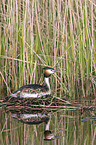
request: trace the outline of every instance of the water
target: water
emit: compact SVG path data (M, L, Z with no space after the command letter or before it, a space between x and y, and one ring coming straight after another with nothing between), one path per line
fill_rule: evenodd
M22 109L18 108L17 103L15 107L14 104L12 107L8 106L5 110L4 106L0 108L0 144L5 145L13 144L16 145L18 144L23 145L21 144L28 145L44 145L48 144L53 145L84 145L82 144L89 145L95 145L96 143L96 111L94 108L88 109L84 108L86 109L67 108L50 110L49 108L41 109L35 110L37 109L31 110L31 108L29 107L23 107ZM92 100L90 101L87 100L86 103L89 107L93 102L95 107L95 101Z

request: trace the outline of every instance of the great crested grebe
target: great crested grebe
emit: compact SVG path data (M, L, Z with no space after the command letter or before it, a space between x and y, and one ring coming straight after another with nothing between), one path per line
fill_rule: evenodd
M49 82L49 78L51 74L56 72L60 72L61 71L57 71L50 67L46 67L42 69L44 69L44 85L34 84L25 85L21 87L10 95L13 97L28 98L37 98L43 96L52 94L51 93L51 91Z

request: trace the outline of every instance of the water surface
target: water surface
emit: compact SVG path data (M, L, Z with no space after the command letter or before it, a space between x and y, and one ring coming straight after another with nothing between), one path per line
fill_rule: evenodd
M43 145L47 144L54 145L69 145L67 144L74 145L84 145L82 144L95 145L96 143L96 111L94 108L84 109L66 108L53 110L47 109L39 109L37 112L36 110L30 111L30 108L26 109L26 108L21 109L23 110L18 110L18 107L14 109L14 105L10 110L7 105L7 110L4 106L0 108L0 144L5 145L10 144L15 145L19 144L30 145ZM87 105L91 106L91 104L96 102L95 100L87 101L89 100L85 101Z

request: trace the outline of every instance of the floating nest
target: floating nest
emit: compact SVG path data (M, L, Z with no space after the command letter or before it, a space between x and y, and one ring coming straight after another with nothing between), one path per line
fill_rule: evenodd
M38 98L21 98L7 97L3 100L1 100L0 107L6 108L14 106L15 107L23 107L21 108L25 107L23 108L27 107L31 107L32 109L41 108L41 109L44 108L53 108L53 109L57 107L61 108L62 107L67 106L71 106L71 103L70 102L63 99L57 98L59 97L46 96L44 99L43 97L36 99Z
M28 108L28 112L30 109L30 111L35 110L45 110L43 109L50 110L65 109L71 110L82 109L87 109L92 110L96 109L96 106L84 106L81 104L75 104L68 101L62 98L62 99L58 97L53 97L49 95L47 96L44 98L45 97L41 97L37 99L38 98L22 98L8 97L8 96L3 100L0 101L0 108L3 108L7 110L18 110L16 111L25 109L27 110Z

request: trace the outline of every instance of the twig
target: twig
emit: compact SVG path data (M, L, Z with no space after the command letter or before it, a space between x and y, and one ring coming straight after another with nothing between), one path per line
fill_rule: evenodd
M68 101L66 101L58 97L53 97L55 98L62 101L63 102L67 103L68 104L73 104Z
M11 93L10 89L7 84L7 83L4 78L2 72L1 74L1 70L0 73L6 86L7 87L7 91L8 89L10 93Z

